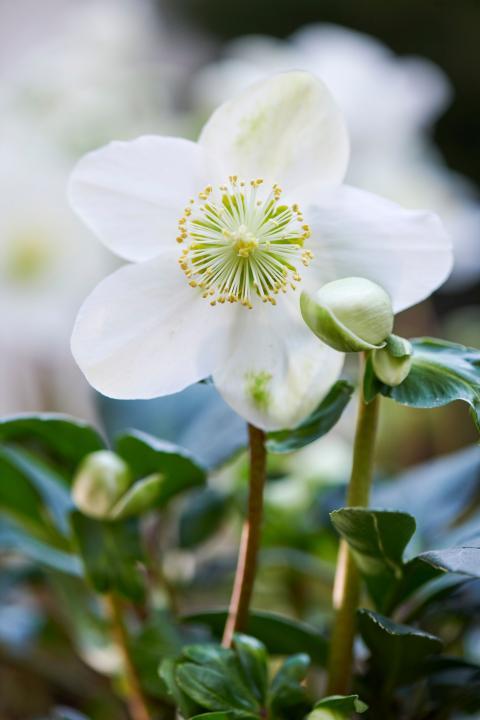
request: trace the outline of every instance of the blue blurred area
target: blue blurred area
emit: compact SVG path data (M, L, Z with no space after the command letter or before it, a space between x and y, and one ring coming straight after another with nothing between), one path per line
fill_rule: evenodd
M480 447L473 446L465 449L420 465L396 476L394 482L381 483L374 488L372 503L373 507L399 510L412 514L417 520L417 532L428 547L442 547L454 544L454 538L459 542L466 538L476 527L478 533L478 506L480 494ZM458 528L460 516L464 521Z
M96 395L96 402L100 417L109 440L129 428L134 428L185 447L189 450L208 468L213 468L222 464L236 452L245 446L247 441L246 423L229 408L211 383L198 383L179 393L152 400L136 400L128 401L114 400L100 395Z

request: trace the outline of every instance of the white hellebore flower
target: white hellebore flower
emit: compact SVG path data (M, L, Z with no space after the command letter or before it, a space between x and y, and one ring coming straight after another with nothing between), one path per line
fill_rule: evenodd
M387 289L396 312L421 301L446 279L452 263L450 245L439 220L429 213L409 211L369 193L341 185L347 167L348 141L342 116L322 81L304 72L290 72L262 81L220 107L206 124L197 143L170 137L143 137L128 143L115 142L82 158L74 171L69 190L72 207L111 250L133 263L117 271L98 285L80 310L72 338L73 354L92 385L103 393L116 398L148 398L176 392L210 374L225 400L250 422L265 430L293 426L314 409L341 372L343 356L318 340L302 321L299 305L300 291L316 289L327 281L346 276L366 277Z

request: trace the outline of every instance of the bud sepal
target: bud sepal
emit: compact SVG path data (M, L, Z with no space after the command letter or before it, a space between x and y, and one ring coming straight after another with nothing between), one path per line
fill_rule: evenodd
M372 352L372 367L377 378L383 383L391 387L395 387L401 384L408 376L412 367L412 347L410 341L395 335L390 335L386 342L385 348L377 349Z

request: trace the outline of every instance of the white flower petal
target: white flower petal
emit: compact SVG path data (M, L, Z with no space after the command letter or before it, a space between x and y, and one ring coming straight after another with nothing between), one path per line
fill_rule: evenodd
M324 84L318 79L305 72L292 72L277 75L253 85L238 96L222 105L212 116L202 131L199 142L218 162L222 182L230 175L235 174L246 180L262 178L270 184L277 183L290 189L310 183L332 185L340 183L344 177L348 160L348 139L342 115Z
M351 276L365 277L381 285L389 294L396 312L414 305L427 297L446 280L451 270L453 261L451 244L442 224L437 215L427 212L406 210L397 204L367 192L346 186L319 193L313 206L305 215L313 233L308 245L316 257L304 275L309 290L333 279Z
M138 264L125 266L102 281L86 300L79 312L72 336L72 353L91 385L107 396L127 399L155 397L176 392L205 377L221 362L222 339L229 308L210 307L208 300L201 298L198 290L191 288L176 262L176 254L168 252L152 260Z
M301 318L298 296L279 296L276 307L256 302L252 310L239 309L229 340L230 348L227 358L213 374L215 384L226 401L242 416L254 425L265 430L271 430L293 427L312 412L339 376L343 363L343 355L327 347L311 333Z
M145 136L129 142L113 142L102 148L87 154L78 163L71 176L69 187L69 199L73 209L108 248L118 255L128 260L140 261L152 258L160 252L163 247L173 246L178 232L178 222L189 199L203 189L208 181L204 151L195 143L183 139L155 136Z

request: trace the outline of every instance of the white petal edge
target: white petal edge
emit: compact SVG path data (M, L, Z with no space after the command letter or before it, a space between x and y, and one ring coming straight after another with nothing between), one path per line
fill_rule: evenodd
M222 339L226 334L225 325L228 321L228 308L220 307L212 308L196 289L191 288L176 262L177 254L169 252L149 261L123 267L102 281L85 301L78 314L72 336L71 346L74 357L90 384L103 394L114 398L133 399L151 398L174 393L209 375L222 360Z
M198 144L184 139L158 136L144 136L128 142L113 142L84 156L77 164L71 176L68 189L69 202L74 211L110 250L126 260L137 261L151 259L165 247L174 246L178 230L178 222L190 198L198 194L210 180L204 151Z
M399 312L418 303L429 296L444 283L452 269L453 257L451 242L440 219L432 212L407 210L395 203L368 192L347 186L343 186L317 194L315 205L308 208L305 217L313 232L308 245L313 252L315 259L304 273L305 287L312 290L331 280L351 276L364 277L382 286L390 295L395 312Z
M306 326L300 314L298 296L279 296L276 307L257 302L249 312L242 308L237 312L235 326L230 329L228 358L213 373L214 383L225 400L235 411L253 425L267 431L294 427L313 411L339 376L343 365L344 356L323 344Z
M348 137L343 117L330 93L321 80L306 72L290 72L278 74L254 84L239 95L223 104L212 115L200 135L199 142L218 163L219 179L223 182L231 175L237 175L247 181L262 177L269 185L276 183L289 190L309 184L336 185L342 181L346 171L349 149Z

